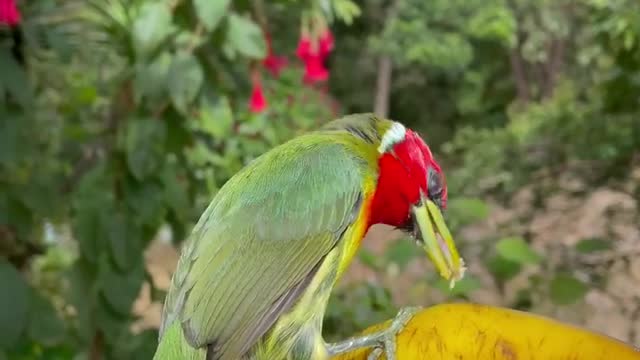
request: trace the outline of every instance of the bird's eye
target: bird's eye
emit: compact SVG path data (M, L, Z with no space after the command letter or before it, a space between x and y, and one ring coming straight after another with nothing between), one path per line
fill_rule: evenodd
M438 172L434 168L429 168L428 173L428 194L429 198L437 204L442 209L442 197L444 189L443 188L443 183L442 178Z

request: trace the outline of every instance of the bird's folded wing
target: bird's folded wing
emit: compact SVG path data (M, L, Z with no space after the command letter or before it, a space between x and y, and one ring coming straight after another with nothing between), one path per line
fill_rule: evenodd
M350 156L340 145L326 144L322 146L291 148L273 152L258 160L225 185L200 221L182 255L167 302L163 319L163 329L171 321L181 321L187 341L195 347L210 347L208 358L240 358L299 297L315 274L321 261L336 245L343 233L356 219L362 203L362 162Z

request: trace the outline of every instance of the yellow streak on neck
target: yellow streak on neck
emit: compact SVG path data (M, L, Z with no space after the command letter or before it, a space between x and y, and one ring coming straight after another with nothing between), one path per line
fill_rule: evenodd
M361 209L355 222L345 233L341 241L342 245L342 249L336 278L336 282L346 270L356 254L367 231L367 226L369 219L371 208L371 204L375 188L375 182L371 179L366 179L363 187L364 199Z

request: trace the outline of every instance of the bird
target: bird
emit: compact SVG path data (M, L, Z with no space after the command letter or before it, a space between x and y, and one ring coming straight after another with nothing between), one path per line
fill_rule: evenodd
M375 224L386 224L405 231L424 250L441 276L452 284L464 276L465 266L442 216L447 202L447 188L444 174L425 141L415 132L399 122L379 117L371 113L355 113L338 118L273 148L251 161L221 187L197 222L184 245L164 303L155 360L179 359L200 360L321 360L359 348L370 346L379 357L383 352L389 360L395 359L394 338L419 307L401 309L387 329L378 332L333 343L326 343L322 336L323 317L333 287L349 266L368 229Z

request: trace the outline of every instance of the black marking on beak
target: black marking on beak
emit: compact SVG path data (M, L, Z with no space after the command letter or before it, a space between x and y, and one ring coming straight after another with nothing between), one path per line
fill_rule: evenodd
M419 226L417 226L415 216L412 211L411 214L411 220L413 224L413 229L412 234L415 240L418 245L424 245L424 240Z

